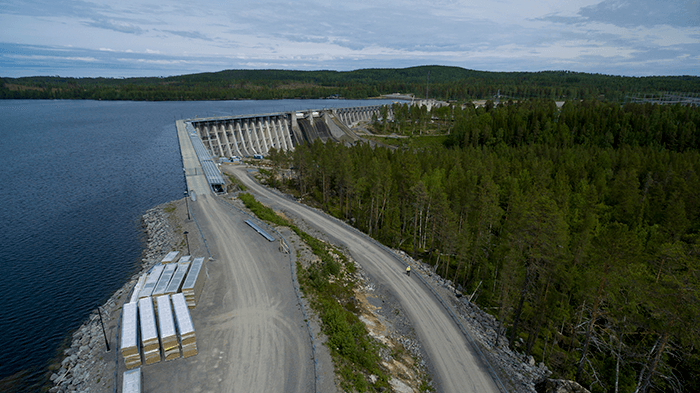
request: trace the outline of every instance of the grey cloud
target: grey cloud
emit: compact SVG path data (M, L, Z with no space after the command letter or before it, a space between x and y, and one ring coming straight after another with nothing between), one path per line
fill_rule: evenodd
M564 17L556 15L550 15L539 20L570 24L593 22L600 22L628 28L641 26L650 27L661 25L667 25L677 27L697 27L700 23L700 0L667 0L663 1L655 0L606 0L598 4L580 9L577 16L569 17Z
M123 33L140 35L148 31L138 26L134 25L130 23L117 22L112 20L99 19L89 22L85 22L84 25L99 28L116 31Z
M163 32L179 36L186 38L203 40L208 41L213 41L212 39L201 33L197 31L186 31L164 30L160 30L163 31Z
M35 0L31 1L19 0L7 0L2 3L3 13L18 15L37 16L66 17L75 17L94 18L107 12L112 12L112 9L107 5L77 0Z

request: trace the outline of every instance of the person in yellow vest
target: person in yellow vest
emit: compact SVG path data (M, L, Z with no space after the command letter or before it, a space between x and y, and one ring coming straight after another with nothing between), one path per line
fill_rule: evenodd
M410 278L411 268L410 266L409 266L407 266L406 271L407 274Z

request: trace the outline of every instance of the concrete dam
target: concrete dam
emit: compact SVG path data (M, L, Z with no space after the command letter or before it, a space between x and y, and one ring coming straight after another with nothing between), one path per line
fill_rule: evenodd
M361 121L371 121L373 116L381 118L381 106L363 106L357 107L272 113L268 114L203 118L184 120L192 128L212 157L221 157L267 155L272 148L292 152L295 147L303 143L311 143L319 138L323 142L330 140L340 143L352 144L360 139L350 128ZM387 107L387 118L393 118L392 109Z

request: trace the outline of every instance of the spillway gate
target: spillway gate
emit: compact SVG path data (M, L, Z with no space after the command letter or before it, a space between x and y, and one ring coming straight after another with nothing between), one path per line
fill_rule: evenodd
M334 141L351 144L360 139L350 128L359 121L371 121L373 116L381 118L381 105L357 107L270 113L269 114L203 118L184 120L190 124L205 147L213 157L248 157L258 155L267 155L272 148L289 152L302 143L310 143L317 139ZM387 117L394 118L390 107L387 107Z

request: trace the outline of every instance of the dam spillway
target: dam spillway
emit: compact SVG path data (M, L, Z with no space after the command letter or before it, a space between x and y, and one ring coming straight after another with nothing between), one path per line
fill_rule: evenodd
M270 150L293 151L295 147L303 143L311 143L319 138L323 142L330 140L341 143L351 144L361 139L349 128L361 121L371 121L373 117L381 119L382 105L369 106L271 113L267 114L201 118L185 120L192 128L212 157L246 157L258 155L267 156ZM386 113L388 118L394 118L391 108L387 106Z

